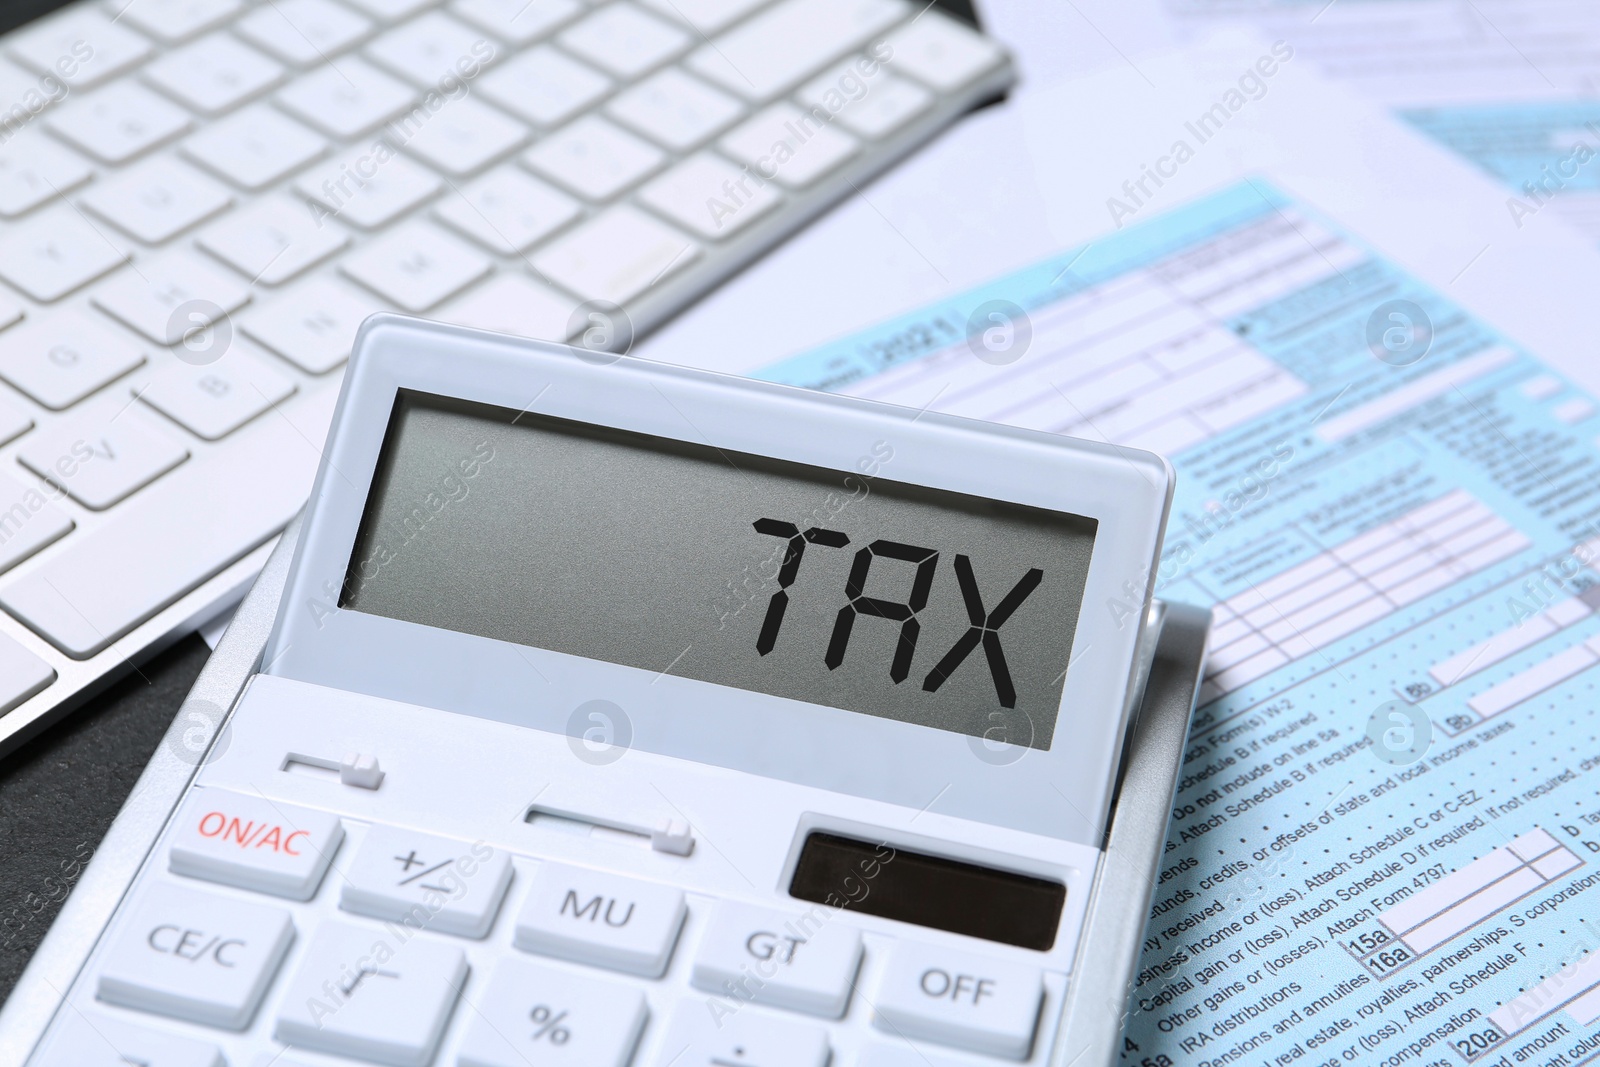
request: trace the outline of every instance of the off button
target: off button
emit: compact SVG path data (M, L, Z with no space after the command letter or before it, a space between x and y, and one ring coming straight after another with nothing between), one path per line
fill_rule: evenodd
M989 1055L1024 1061L1030 1053L1043 995L1043 974L1035 968L903 941L893 949L876 998L874 1024L878 1029Z

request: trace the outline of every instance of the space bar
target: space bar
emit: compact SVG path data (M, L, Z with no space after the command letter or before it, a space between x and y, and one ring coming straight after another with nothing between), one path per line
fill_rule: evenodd
M119 507L108 522L73 539L39 567L0 587L0 605L68 656L79 660L93 656L282 530L305 503L319 458L309 439L277 413L270 413L213 457L181 467Z

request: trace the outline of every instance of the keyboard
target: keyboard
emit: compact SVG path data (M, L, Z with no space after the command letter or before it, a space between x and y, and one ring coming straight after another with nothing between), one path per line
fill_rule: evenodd
M1085 847L636 750L575 753L585 741L261 674L241 697L229 745L201 768L102 932L29 1067L354 1067L358 1064L428 1067L997 1067L1051 1062L1096 853ZM1067 915L1053 944L1020 947L873 916L865 904L905 866L938 861L894 845L826 838L845 860L817 884L791 891L797 843L870 825L951 848L1028 853L1068 882ZM322 760L348 738L366 738L368 754Z
M114 0L75 4L0 39L0 753L21 742L144 656L232 608L308 494L355 330L368 313L386 309L612 352L627 345L1014 79L1008 55L992 41L930 6L891 0Z

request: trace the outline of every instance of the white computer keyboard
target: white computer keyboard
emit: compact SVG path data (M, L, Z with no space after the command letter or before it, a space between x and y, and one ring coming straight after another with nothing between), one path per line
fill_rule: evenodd
M655 325L1012 79L1005 52L962 24L907 0L243 0L114 0L76 4L0 40L0 532L0 752L36 731L127 663L224 609L241 594L308 492L354 330L369 312L393 308L484 328L611 349Z
M1049 1063L1097 853L1078 845L634 750L604 762L575 759L568 737L257 675L232 721L229 745L202 768L71 986L31 1067L353 1067L357 1062L424 1067L999 1067ZM1065 884L1066 912L1045 952L879 918L858 908L913 856L906 846L872 845L816 904L789 894L799 844L817 832L923 840L943 851L1031 854ZM358 759L318 761L356 737L369 746Z

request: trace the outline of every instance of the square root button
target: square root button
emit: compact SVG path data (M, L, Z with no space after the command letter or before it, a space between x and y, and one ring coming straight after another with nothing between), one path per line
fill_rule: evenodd
M348 1056L396 1067L422 1067L431 1063L468 973L468 961L460 949L397 926L363 926L328 920L318 930L283 997L272 1036L281 1043L339 1056Z
M725 901L719 904L704 936L693 968L692 985L708 993L833 1018L842 1017L848 1002L862 953L860 932L837 919L837 911L817 906L804 913L777 911Z
M226 1029L241 1030L248 1026L295 933L290 913L280 908L245 902L181 886L156 883L147 886L141 899L136 902L101 967L96 996L104 1002Z
M297 900L308 900L314 895L345 833L336 815L224 790L207 788L192 791L175 822L175 833L170 850L169 869L174 873Z
M943 948L902 941L893 948L875 1000L874 1027L887 1032L1017 1061L1026 1060L1031 1049L1043 997L1043 975L1040 969Z
M514 942L519 949L651 978L661 976L665 971L686 914L685 895L676 888L552 862L541 863L528 896L517 918Z

